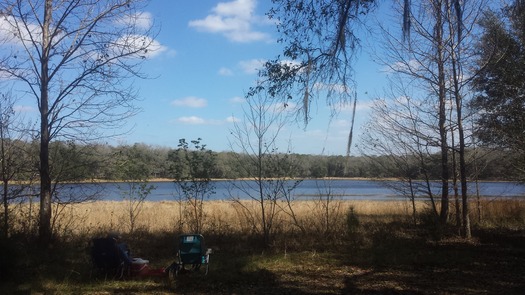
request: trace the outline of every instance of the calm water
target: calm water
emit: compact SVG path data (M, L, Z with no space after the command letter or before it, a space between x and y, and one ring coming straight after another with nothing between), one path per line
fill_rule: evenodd
M405 198L402 192L398 188L401 182L393 181L343 180L331 180L327 181L319 180L304 180L299 185L292 193L296 198L302 198L306 199L329 194L338 198L350 200L396 200ZM126 184L118 183L105 183L101 184L83 184L67 185L66 188L69 192L96 193L100 199L109 200L120 200L128 187ZM480 195L489 198L525 198L525 185L508 182L480 182L479 187ZM177 200L175 184L171 182L150 182L155 188L148 197L149 201ZM236 196L242 199L250 198L244 193L238 189L233 188L231 181L214 181L215 189L216 193L211 196L209 200L215 200L228 199L232 196ZM470 183L469 190L471 196L476 196L476 186ZM436 183L432 190L436 194L440 195L439 183Z

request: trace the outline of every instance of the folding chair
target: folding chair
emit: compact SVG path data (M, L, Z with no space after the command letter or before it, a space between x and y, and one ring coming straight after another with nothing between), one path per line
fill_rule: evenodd
M96 238L92 240L91 251L91 257L94 268L103 273L106 279L110 276L113 278L122 278L126 272L127 267L124 260L121 256L117 243L114 239L110 238Z
M189 271L199 271L201 267L205 267L204 275L207 275L209 268L209 258L212 251L210 248L206 249L203 236L199 234L188 234L178 236L178 242L177 259L168 269L170 276L177 275L182 272Z

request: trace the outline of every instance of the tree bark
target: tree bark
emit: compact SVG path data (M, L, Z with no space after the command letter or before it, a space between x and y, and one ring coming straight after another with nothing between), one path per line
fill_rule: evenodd
M49 98L48 96L49 70L48 66L49 62L50 43L50 35L49 30L52 17L52 0L46 0L44 12L44 21L42 27L42 54L40 63L41 65L41 74L40 81L41 85L40 94L40 118L41 122L40 129L40 165L39 169L40 175L40 213L39 236L42 243L46 244L50 242L52 237L51 220L51 201L52 196L50 171L49 162L49 140L50 142L48 115L49 109L48 102Z
M434 9L436 16L436 20L435 31L437 47L438 84L439 114L439 126L441 158L441 175L442 189L441 204L440 221L442 225L446 224L448 221L449 205L449 173L448 154L447 131L446 124L447 120L446 115L446 85L444 65L444 51L443 28L442 1L436 1L434 4Z
M468 200L466 167L465 152L465 139L463 123L463 97L460 90L460 83L458 79L461 75L460 47L462 40L462 30L461 7L459 3L455 1L456 17L456 22L449 22L450 34L452 36L456 35L457 39L455 45L452 37L451 44L451 57L454 87L454 98L455 98L458 134L459 140L459 162L462 203L462 236L466 238L471 238L471 233L469 215L469 207ZM450 3L448 3L447 11L450 19L453 19L452 8ZM453 23L457 24L454 29Z

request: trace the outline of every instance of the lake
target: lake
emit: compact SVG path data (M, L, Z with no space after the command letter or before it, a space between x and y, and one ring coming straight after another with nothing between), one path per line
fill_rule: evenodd
M337 198L348 200L396 200L405 199L403 193L397 188L402 183L398 181L382 181L342 179L334 180L309 180L302 181L292 193L295 198L302 199L309 199L328 194ZM124 183L101 183L97 184L72 184L64 185L67 193L97 194L102 200L122 200L122 195L129 187ZM525 198L525 185L511 182L478 182L479 195L488 198ZM208 200L222 200L229 199L232 195L244 199L249 199L248 195L240 190L233 187L232 183L237 185L241 184L241 180L233 181L212 181L215 186L215 193ZM174 182L149 182L155 186L146 200L153 201L176 200L176 190ZM476 194L476 187L475 183L469 183L469 195L473 198ZM439 197L440 193L440 183L433 183L432 192ZM244 181L243 184L254 185L253 181ZM423 182L415 184L421 186ZM425 196L419 193L420 198Z

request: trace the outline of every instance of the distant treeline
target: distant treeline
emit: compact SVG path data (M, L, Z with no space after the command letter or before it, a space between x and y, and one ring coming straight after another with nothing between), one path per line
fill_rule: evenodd
M173 156L177 149L140 144L113 146L106 144L79 144L68 142L54 142L50 147L53 178L63 181L75 181L92 179L113 180L129 179L131 174L136 179L173 178ZM307 178L336 177L390 178L406 178L402 169L398 169L394 156L352 156L348 158L341 155L280 154L281 158L280 162L293 167L293 169L286 168L290 177ZM469 152L468 172L472 179L477 175L477 179L488 180L516 180L516 173L513 167L513 158L511 153L500 151L479 150ZM214 155L214 169L210 173L211 178L233 179L251 176L247 172L252 164L256 170L254 162L256 156L231 152L218 152L208 151ZM24 180L38 172L38 152L37 145L19 142L20 148L16 157L20 172L13 179ZM437 154L425 160L425 175L418 169L412 171L410 177L414 179L423 179L427 176L431 179L439 179L440 171L440 156Z

